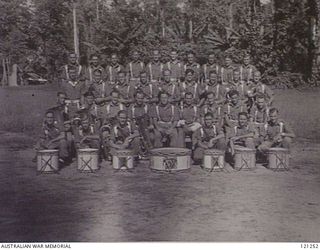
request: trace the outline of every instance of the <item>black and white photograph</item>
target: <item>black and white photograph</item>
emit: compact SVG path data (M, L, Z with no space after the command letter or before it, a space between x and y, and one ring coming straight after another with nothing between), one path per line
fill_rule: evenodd
M0 248L28 248L18 243L53 243L39 248L72 248L67 243L184 243L298 243L295 247L319 249L320 238L320 0L0 0Z

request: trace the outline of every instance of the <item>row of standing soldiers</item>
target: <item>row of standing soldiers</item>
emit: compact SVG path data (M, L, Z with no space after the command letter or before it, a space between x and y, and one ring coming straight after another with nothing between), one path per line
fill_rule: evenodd
M272 90L261 82L261 74L250 62L250 58L247 54L243 60L243 64L235 66L229 57L225 57L225 66L218 65L214 54L208 55L208 62L201 66L195 62L194 53L188 53L186 63L179 62L177 50L170 53L171 61L164 63L160 60L160 52L154 49L152 62L145 64L140 60L138 51L132 54L132 61L125 67L119 64L117 54L111 54L111 64L106 67L100 65L98 56L93 56L89 67L78 65L76 54L70 54L68 63L62 69L58 95L58 105L48 110L43 125L43 132L36 149L59 148L60 159L61 163L69 163L75 155L76 148L100 148L102 158L109 159L112 150L131 149L143 159L151 148L170 147L188 147L193 150L193 161L201 161L205 149L214 148L233 153L234 144L250 148L256 148L263 154L271 147L289 147L294 134L289 125L278 117L279 111L272 106L274 95Z

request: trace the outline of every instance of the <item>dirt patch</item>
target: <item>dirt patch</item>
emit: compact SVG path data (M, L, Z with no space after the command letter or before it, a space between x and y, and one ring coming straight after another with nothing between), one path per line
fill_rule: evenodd
M0 165L2 172L0 176L0 224L0 241L155 241L319 241L320 209L320 184L319 153L320 145L308 140L302 140L296 143L291 161L291 172L276 172L270 171L261 166L251 172L208 173L195 166L188 172L172 174L151 172L147 162L140 163L132 173L114 172L110 165L103 164L99 172L92 174L80 174L74 164L64 169L57 175L37 175L35 163L31 162L33 154L30 144L33 140L19 135L2 133L0 143ZM7 142L14 141L24 147L18 148Z

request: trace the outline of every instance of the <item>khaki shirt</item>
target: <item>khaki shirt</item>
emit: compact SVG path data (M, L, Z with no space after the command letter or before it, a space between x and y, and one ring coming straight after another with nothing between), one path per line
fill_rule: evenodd
M126 67L126 71L128 72L130 80L131 79L139 79L141 70L144 70L145 66L143 62L142 61L138 61L136 62L129 62Z
M188 105L190 106L184 105L182 105L180 109L180 118L181 120L185 120L187 124L193 123L199 119L199 112L197 107L193 105Z
M293 135L293 131L292 129L287 123L283 121L279 121L275 124L271 124L270 120L269 122L264 125L263 133L262 136L263 136L265 140L271 141L280 133L292 133Z
M155 105L151 110L150 114L152 118L156 119L161 122L171 122L178 121L180 116L180 114L178 108L173 105L169 104L165 105L167 106L157 105Z
M162 75L162 71L163 71L164 66L160 61L156 63L154 62L152 62L147 65L146 69L150 77L150 79L152 82L155 81L159 81Z
M230 120L237 121L238 119L238 114L241 112L247 112L247 108L240 100L236 105L232 105L231 103L224 105L223 109L223 113L228 115Z
M178 80L178 82L183 75L184 75L183 70L183 62L182 64L179 60L173 62L171 61L167 62L165 66L166 66L165 68L170 70L171 72L171 78L174 80Z

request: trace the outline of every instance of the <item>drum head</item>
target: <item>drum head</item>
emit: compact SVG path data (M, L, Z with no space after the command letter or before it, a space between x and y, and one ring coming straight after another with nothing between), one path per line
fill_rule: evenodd
M98 152L98 149L90 148L87 148L83 149L78 149L78 151L82 153L86 153L87 151L87 153Z
M182 148L157 148L150 150L151 155L156 156L168 156L166 155L181 156L189 155L191 154L191 150L190 149Z
M59 150L53 149L49 149L51 150L48 149L46 150L39 150L38 153L43 154L58 153Z
M283 153L289 153L289 150L285 148L279 148L273 147L275 148L271 148L267 151L271 153L275 153L279 152L280 154L280 152Z

